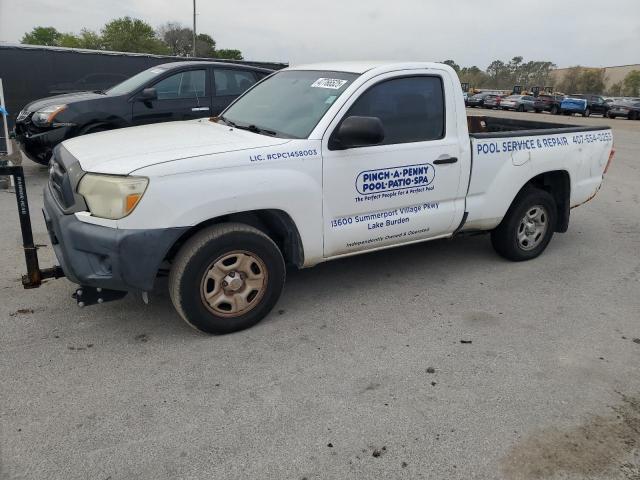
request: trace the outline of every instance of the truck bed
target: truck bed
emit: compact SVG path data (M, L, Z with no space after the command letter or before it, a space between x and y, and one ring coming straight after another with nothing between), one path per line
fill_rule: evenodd
M579 126L567 124L526 120L481 116L467 116L467 120L470 137L479 139L508 137L529 136L568 133L608 129L611 127L605 126Z
M585 202L596 193L602 181L602 175L612 148L611 128L607 126L581 126L525 120L477 116L468 116L472 157L472 165L466 207L469 214L464 230L488 230L498 225L520 188L536 176L554 172L556 182L566 182L570 195L568 206L572 207Z

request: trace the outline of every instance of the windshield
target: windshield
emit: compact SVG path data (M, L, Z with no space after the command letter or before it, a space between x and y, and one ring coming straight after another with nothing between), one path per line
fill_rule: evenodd
M141 72L105 91L106 95L120 95L130 93L138 89L154 78L166 72L167 68L156 66Z
M357 74L341 72L289 70L277 73L258 84L227 109L221 117L223 121L235 124L239 127L251 127L258 132L271 132L277 136L291 138L307 138L325 113L336 100L358 76Z

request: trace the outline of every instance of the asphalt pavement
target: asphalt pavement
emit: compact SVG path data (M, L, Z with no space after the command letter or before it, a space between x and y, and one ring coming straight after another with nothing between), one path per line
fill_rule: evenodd
M535 261L514 264L495 255L487 235L432 242L335 261L306 270L290 272L283 297L270 317L250 330L218 338L200 335L182 322L172 307L163 281L146 306L138 296L80 310L71 298L74 286L65 279L50 281L37 290L23 290L18 279L24 270L14 193L0 189L0 479L299 479L640 479L640 121L492 112L498 115L591 125L612 124L617 155L598 196L572 213L569 232L555 235L547 251ZM47 169L25 161L33 224L43 267L55 263L40 210Z

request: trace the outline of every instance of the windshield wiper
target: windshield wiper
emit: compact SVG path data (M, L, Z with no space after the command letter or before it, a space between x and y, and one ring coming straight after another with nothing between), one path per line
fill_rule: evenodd
M220 116L219 115L218 120L220 120L229 126L236 127L238 126L233 122L227 119L223 116Z
M274 136L277 134L274 131L262 128L252 124L253 125L241 126L237 126L236 124L236 128L245 129L254 133L263 134L265 134L270 136Z
M228 125L238 129L250 131L254 133L263 134L271 136L275 136L278 134L274 131L270 130L259 127L253 124L249 125L239 125L232 121L225 118L222 116L218 118Z

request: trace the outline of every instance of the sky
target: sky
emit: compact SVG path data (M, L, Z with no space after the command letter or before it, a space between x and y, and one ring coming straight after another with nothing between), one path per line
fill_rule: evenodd
M212 34L219 48L240 48L246 60L287 62L294 64L339 60L401 60L438 61L452 59L462 66L476 65L484 69L494 59L508 60L519 54L527 60L549 60L561 67L578 65L599 67L640 63L640 0L421 0L197 0L197 32ZM176 21L188 26L192 24L193 0L0 0L0 42L18 42L24 33L36 26L52 26L61 31L78 32L84 27L97 31L109 20L126 15L142 19L156 27L168 21Z

